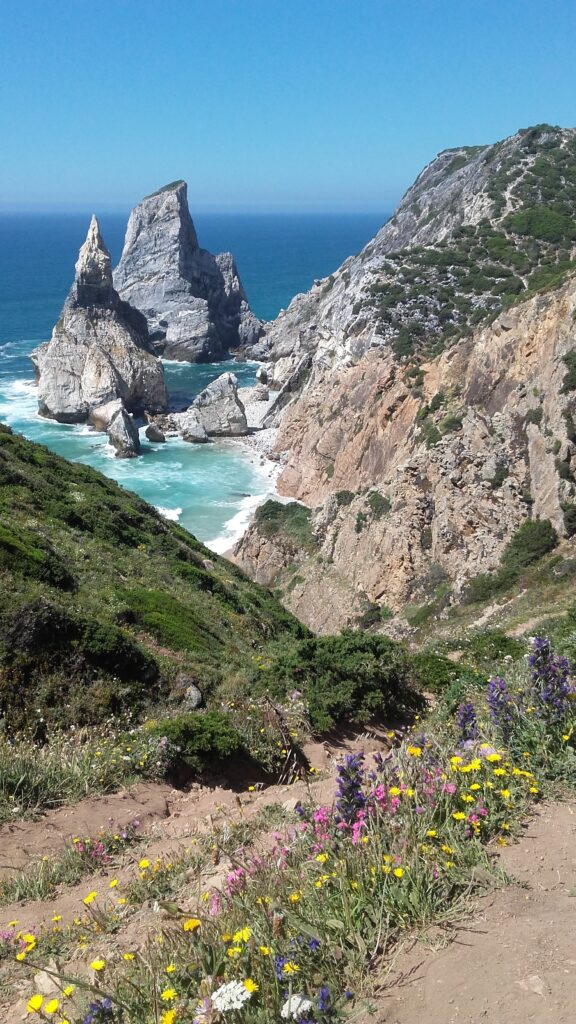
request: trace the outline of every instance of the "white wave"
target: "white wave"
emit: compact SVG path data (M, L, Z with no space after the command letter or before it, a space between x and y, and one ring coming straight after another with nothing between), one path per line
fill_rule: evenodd
M259 505L272 496L273 492L269 492L264 494L247 496L239 504L239 509L231 519L225 523L222 533L212 540L204 541L206 547L218 554L222 554L231 548L244 533Z
M182 514L183 510L182 508L176 508L174 509L161 506L155 506L158 512L166 519L171 521L178 522Z

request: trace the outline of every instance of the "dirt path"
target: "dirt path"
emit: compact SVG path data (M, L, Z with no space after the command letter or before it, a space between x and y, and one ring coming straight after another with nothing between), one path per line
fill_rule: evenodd
M401 955L386 982L386 991L378 1002L378 1013L368 1019L375 1024L562 1024L574 1024L576 1018L576 818L576 801L543 806L528 826L520 842L502 849L501 867L518 882L481 899L472 918L458 928L452 942L442 950L429 950L423 941Z

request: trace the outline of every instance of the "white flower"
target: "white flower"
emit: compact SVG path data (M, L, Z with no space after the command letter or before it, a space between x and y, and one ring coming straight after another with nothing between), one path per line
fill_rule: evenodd
M312 1002L301 994L295 994L286 1000L281 1010L281 1017L284 1019L297 1019L300 1015L305 1013L310 1010L312 1006Z
M232 981L223 985L213 993L211 998L213 1006L220 1012L241 1009L244 1004L251 998L251 994L246 988L242 982L236 981Z

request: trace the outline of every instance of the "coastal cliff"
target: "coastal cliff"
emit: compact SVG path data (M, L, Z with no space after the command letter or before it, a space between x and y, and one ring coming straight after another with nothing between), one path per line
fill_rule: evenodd
M257 342L262 330L261 324L251 311L232 254L224 253L215 256L200 247L188 206L186 182L178 180L147 197L131 212L121 259L113 274L118 294L145 315L156 350L168 358L193 362L203 362L222 358L232 349L252 346Z
M325 632L362 621L386 628L386 619L440 614L452 601L460 601L485 573L497 572L508 546L524 523L546 521L556 537L571 536L576 526L576 401L575 274L576 132L540 126L493 146L451 151L436 158L407 193L393 218L364 250L306 295L298 296L268 331L272 380L285 388L267 420L277 424L276 456L283 462L278 491L303 503L308 520L307 534L290 529L289 513L272 529L270 516L260 515L235 549L235 559L255 579L278 587L286 604L314 629Z

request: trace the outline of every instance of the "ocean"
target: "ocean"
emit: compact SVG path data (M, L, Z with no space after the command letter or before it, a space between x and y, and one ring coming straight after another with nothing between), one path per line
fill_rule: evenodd
M78 250L85 238L90 214L0 214L0 421L70 460L90 464L160 509L166 517L176 520L214 550L223 551L241 535L255 507L271 492L271 482L257 455L238 442L224 441L199 446L172 439L165 445L144 444L141 456L131 460L116 459L103 436L84 427L57 424L37 416L36 388L29 353L37 344L48 339L73 279ZM387 219L383 214L311 214L293 215L203 214L193 217L201 246L215 253L228 250L234 254L253 311L264 320L272 319L299 292L308 290L314 279L329 275L348 256L359 251ZM230 362L198 365L165 361L165 373L171 400L181 408L222 372L232 370L242 386L253 384L258 364ZM102 232L115 264L120 256L128 214L99 214Z

